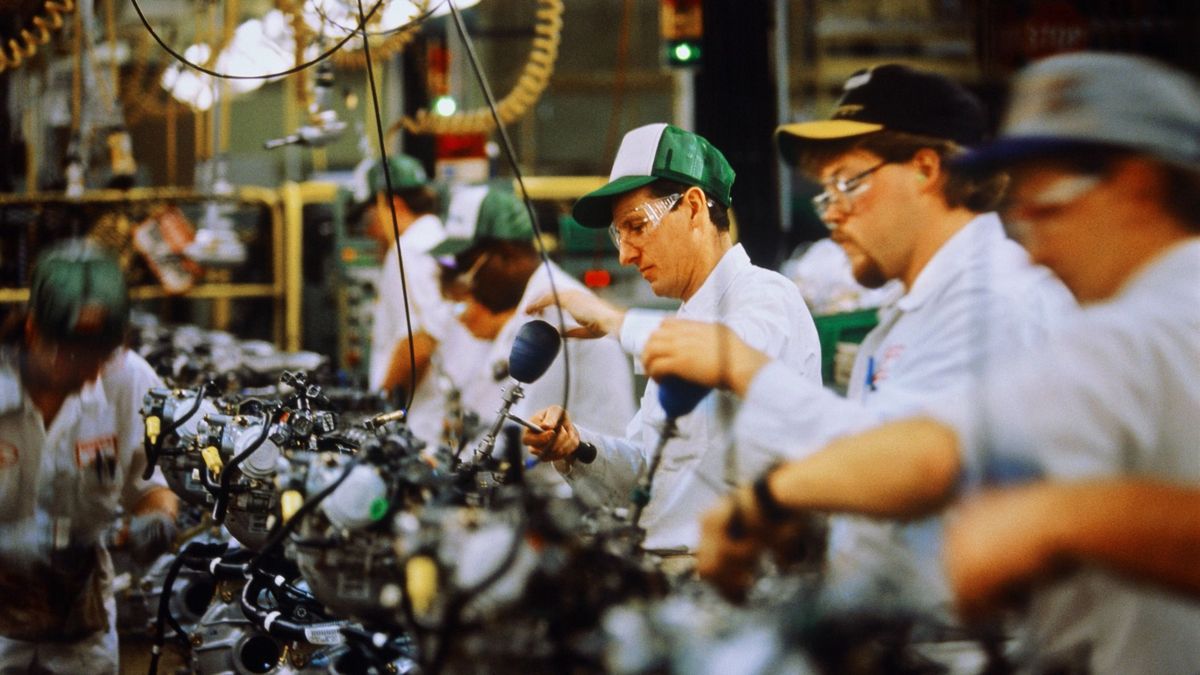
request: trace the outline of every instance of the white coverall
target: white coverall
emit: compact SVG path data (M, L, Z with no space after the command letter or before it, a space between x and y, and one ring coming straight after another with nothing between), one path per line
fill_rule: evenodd
M57 673L116 673L118 664L115 606L111 590L112 566L99 537L114 521L118 504L129 513L147 493L166 484L157 471L149 482L141 479L146 460L143 449L144 428L140 409L145 392L162 384L149 365L135 352L120 349L104 367L99 378L66 399L48 428L18 378L15 353L0 355L0 533L0 635L0 673L24 673L35 667Z

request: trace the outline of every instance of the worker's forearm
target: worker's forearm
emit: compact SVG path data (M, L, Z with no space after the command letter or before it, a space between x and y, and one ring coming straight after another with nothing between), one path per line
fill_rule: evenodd
M770 358L765 354L742 343L736 352L732 352L724 386L744 399L756 375L770 362Z
M1110 567L1117 572L1200 596L1200 490L1146 481L1112 481L1083 483L1048 487L1061 492L1059 512L1046 514L1046 518L1059 520L1051 546L1061 557L1084 562L1092 561Z
M437 345L436 341L426 333L420 332L398 343L393 352L386 376L383 382L383 389L390 391L398 387L403 387L406 391L413 386L414 382L419 383L425 374ZM409 348L410 339L412 344L412 353Z
M897 518L918 517L942 507L953 492L961 466L957 437L951 429L931 420L919 418L890 423L866 432L834 441L817 453L786 465L771 475L769 487L772 494L785 507L797 510L814 510Z
M142 496L138 503L134 506L132 515L143 515L155 511L163 513L172 519L178 515L178 499L170 488L160 486L152 489Z

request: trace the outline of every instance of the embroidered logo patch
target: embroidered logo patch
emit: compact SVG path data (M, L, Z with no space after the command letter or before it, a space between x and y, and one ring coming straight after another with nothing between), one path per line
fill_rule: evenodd
M106 463L116 460L116 436L107 436L78 442L75 449L77 466L81 468L100 460Z
M6 442L0 441L0 470L6 469L17 464L19 459L19 452L18 448Z

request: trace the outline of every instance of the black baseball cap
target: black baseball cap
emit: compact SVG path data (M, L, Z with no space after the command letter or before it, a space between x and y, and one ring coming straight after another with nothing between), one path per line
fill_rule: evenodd
M857 71L844 84L842 95L831 119L782 125L775 132L781 154L788 162L795 163L807 144L815 142L845 139L885 130L907 133L952 141L966 147L977 145L984 139L987 125L985 110L978 98L958 83L940 74L915 69L899 64L885 64Z

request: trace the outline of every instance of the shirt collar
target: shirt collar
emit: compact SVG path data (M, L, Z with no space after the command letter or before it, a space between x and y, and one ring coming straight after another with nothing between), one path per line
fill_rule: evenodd
M1200 241L1200 237L1193 236L1169 248L1144 265L1126 282L1115 297L1134 296L1144 293L1156 296L1161 295L1163 287L1200 288Z
M895 306L902 311L909 312L918 308L945 287L965 269L981 261L979 252L990 250L1004 240L1005 236L1002 223L997 215L989 212L977 215L944 243L922 269L909 291L897 300Z
M81 407L91 409L101 408L107 404L105 390L102 384L105 373L115 364L116 359L124 358L123 349L119 349L105 364L98 377L83 386L76 394L80 400Z
M414 220L400 237L401 244L404 249L411 251L423 253L427 252L443 240L445 235L443 226L439 218L431 214L425 214Z
M742 272L753 265L741 244L736 244L725 253L694 295L682 304L680 311L681 315L704 317L713 317L719 314L721 299L736 277Z

